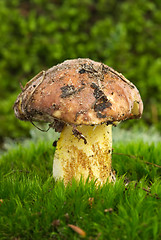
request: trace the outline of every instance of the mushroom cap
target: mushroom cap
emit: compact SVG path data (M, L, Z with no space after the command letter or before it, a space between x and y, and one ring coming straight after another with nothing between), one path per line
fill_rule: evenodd
M121 74L104 64L88 59L80 59L68 60L49 69L41 72L28 82L23 90L19 95L14 105L14 109L16 117L22 120L36 121L40 121L52 123L57 119L58 120L65 123L77 125L89 125L105 123L111 123L128 119L137 118L141 117L143 110L143 104L139 92L135 86Z

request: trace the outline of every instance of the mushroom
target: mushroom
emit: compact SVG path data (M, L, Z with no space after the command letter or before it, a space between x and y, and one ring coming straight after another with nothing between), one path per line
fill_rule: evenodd
M64 179L65 184L71 181L73 177L78 180L82 177L85 180L94 178L99 183L103 183L107 181L112 181L114 174L111 165L112 143L112 125L117 125L119 122L127 119L140 118L143 111L143 104L139 92L135 86L121 74L104 64L87 59L81 59L68 60L49 69L41 72L28 82L19 95L14 105L14 111L17 118L28 121L42 121L48 123L50 127L61 133L60 138L57 143L53 166L53 175L55 179Z

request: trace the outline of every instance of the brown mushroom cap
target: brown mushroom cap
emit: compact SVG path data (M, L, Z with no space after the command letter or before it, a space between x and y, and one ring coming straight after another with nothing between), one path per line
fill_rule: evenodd
M83 124L87 125L100 124L106 122L111 122L125 120L125 119L140 118L143 110L143 104L139 92L136 87L121 74L104 64L87 59L75 59L73 60L68 60L51 68L45 72L44 71L40 73L34 78L28 82L22 92L18 97L14 106L15 113L17 117L23 120L52 122L56 119L69 124L79 125Z

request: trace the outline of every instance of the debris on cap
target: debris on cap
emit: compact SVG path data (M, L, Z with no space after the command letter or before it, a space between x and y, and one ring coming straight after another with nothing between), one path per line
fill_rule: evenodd
M57 122L58 120L57 127L60 132L64 123L79 125L89 125L106 123L111 123L134 118L140 118L143 110L143 104L139 92L135 86L121 74L104 64L88 59L80 59L68 60L49 69L49 70L41 72L27 83L21 94L18 97L14 107L15 115L22 120L35 121L40 121L54 123L56 118Z

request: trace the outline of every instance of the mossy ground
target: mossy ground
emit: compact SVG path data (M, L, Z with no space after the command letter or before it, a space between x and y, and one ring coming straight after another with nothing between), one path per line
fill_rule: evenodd
M32 142L25 146L19 145L9 150L1 156L0 165L0 240L10 240L53 239L83 239L82 235L71 229L70 224L80 227L86 234L85 239L93 240L116 239L161 239L161 168L156 165L161 165L161 143L146 143L142 141L135 141L122 143L116 141L113 145L113 168L115 169L117 178L115 184L111 183L96 187L94 182L82 182L76 183L73 179L73 184L69 185L65 188L63 182L59 182L55 183L52 177L52 162L55 149L52 145L51 141L44 141L40 140L36 143Z

